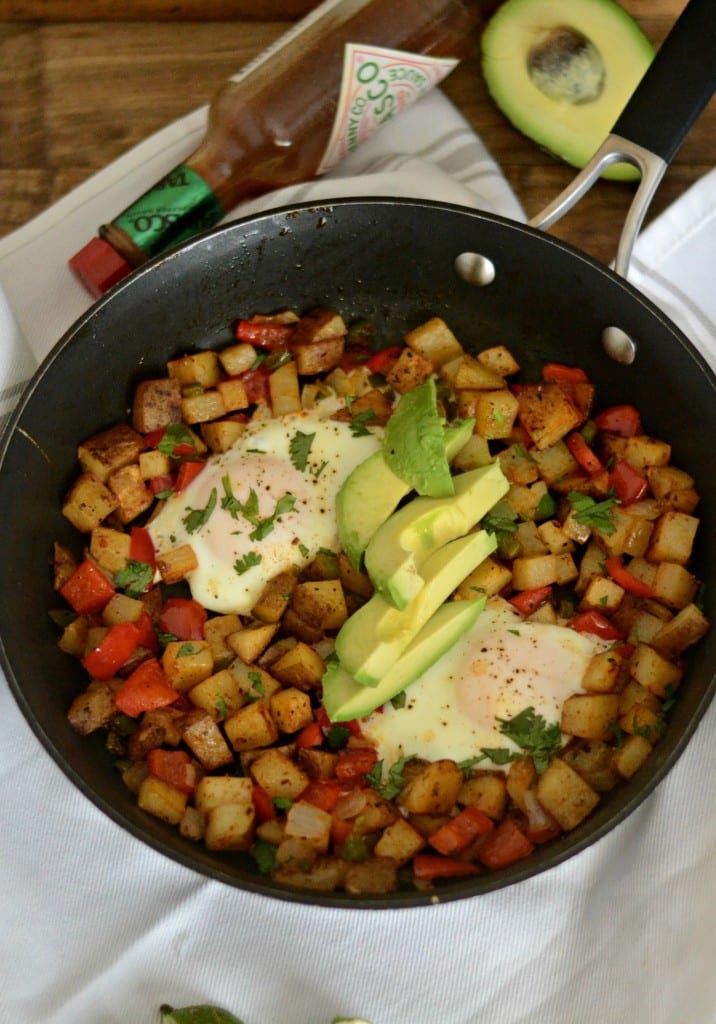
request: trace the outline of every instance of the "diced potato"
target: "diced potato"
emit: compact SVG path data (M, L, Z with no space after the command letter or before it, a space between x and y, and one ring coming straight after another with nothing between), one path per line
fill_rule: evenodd
M456 470L463 472L483 466L489 465L493 460L489 447L489 443L487 439L477 434L473 434L452 460L452 465Z
M489 440L496 439L506 439L511 436L518 412L518 401L508 389L490 391L462 390L457 393L458 415L464 418L475 417L475 433Z
M595 528L595 534L598 538L600 543L610 556L621 555L628 555L634 557L644 556L647 551L654 529L654 523L646 518L634 516L616 506L611 509L613 523L615 528L614 533L607 534Z
M709 628L709 622L697 606L692 603L687 605L676 614L673 619L663 625L650 637L649 641L655 649L667 659L672 659L681 654L705 635Z
M171 472L171 465L169 457L165 454L157 449L140 452L138 460L141 478L146 481L156 477L166 475Z
M339 336L304 344L294 344L292 348L298 373L302 376L326 373L338 366L342 358L344 349L344 336Z
M601 576L593 576L587 586L580 602L580 610L597 610L604 614L612 614L620 605L623 599L625 591L622 587L609 577Z
M651 646L644 643L639 643L630 659L629 669L633 678L657 697L664 698L678 687L682 677L683 671L680 667L669 661Z
M622 778L627 779L631 778L646 761L652 750L652 744L642 735L628 735L620 746L614 753L613 762L616 769Z
M315 748L301 747L298 751L298 765L304 769L311 779L323 781L334 778L338 754L334 752Z
M348 615L343 589L339 579L301 583L296 586L292 598L292 607L300 618L322 631L338 630L343 624Z
M315 853L322 854L326 853L330 844L332 819L331 814L319 807L306 801L296 800L287 811L284 835L287 840L293 839L307 842Z
M376 856L390 859L399 865L403 865L409 862L415 854L425 847L425 839L408 821L401 817L396 820L384 830L374 849Z
M660 562L673 562L684 565L688 562L691 556L694 539L699 523L699 519L683 513L669 510L665 512L656 523L646 557L651 561Z
M520 393L518 397L520 421L528 432L538 451L549 448L582 423L583 416L574 406L565 392L558 384L546 383L539 385L528 385Z
M529 590L550 585L556 582L556 556L550 554L531 557L521 557L515 558L512 564L512 585L517 590Z
M317 858L313 864L305 868L294 863L277 865L271 873L271 878L277 884L303 891L324 892L332 892L343 885L346 872L346 863L338 858L325 856Z
M492 370L481 361L470 355L465 354L456 362L452 378L452 385L455 390L485 390L489 391L502 389L506 387L503 376Z
M229 380L219 381L216 386L216 390L221 397L226 412L233 412L245 409L250 404L246 392L243 382L239 379L234 378Z
M334 311L321 308L317 308L302 316L296 326L291 342L296 344L315 343L344 336L347 332L347 327L342 317Z
M251 624L227 636L227 643L237 656L247 665L251 665L257 661L270 644L279 628L279 623L259 623Z
M118 506L118 499L106 485L91 473L84 473L79 476L70 489L62 507L62 513L79 531L88 533L100 525Z
M374 591L373 585L368 574L364 571L355 568L351 563L347 555L342 551L338 557L338 574L344 589L366 599L370 598Z
M213 388L221 378L221 374L218 356L215 351L209 350L193 353L169 361L167 367L170 378L177 380L183 386L197 384L206 389Z
M302 409L298 377L297 364L291 360L285 363L274 371L269 378L269 384L270 402L273 415L277 417L291 413L299 413Z
M482 595L493 596L499 593L509 585L512 579L512 570L489 556L462 581L455 592L456 600L470 600Z
M171 825L178 825L182 819L188 800L188 796L173 786L158 778L151 776L147 776L140 785L138 795L138 805L141 809Z
M575 546L574 542L565 534L559 521L555 520L548 520L537 525L537 530L541 539L551 553L558 555L574 552Z
M258 756L251 764L250 772L253 779L265 792L272 799L280 798L293 800L297 799L306 788L310 780L309 776L289 757L280 750L274 748L266 751Z
M130 543L130 534L122 531L103 526L97 526L91 532L89 554L102 569L112 575L116 574L125 568L129 559Z
M672 509L687 514L692 514L697 507L700 501L700 496L694 488L686 490L680 490L669 492L663 500L662 498L662 503Z
M308 690L317 688L321 683L325 670L325 662L319 653L312 647L301 641L299 641L276 660L271 663L271 673L285 685L299 688L301 690Z
M144 605L142 601L131 597L118 591L110 599L102 611L102 620L107 627L126 622L136 622L144 613Z
M195 395L190 395L183 397L181 402L182 418L186 423L191 424L203 423L223 417L228 412L221 393L216 389L210 389Z
M389 398L384 392L376 388L368 388L360 396L351 401L350 409L346 408L335 413L332 418L340 421L351 422L360 415L366 418L366 424L369 428L375 426L384 426L392 414L393 407Z
M489 369L503 377L513 375L519 371L520 366L509 349L502 345L497 345L483 350L478 353L477 357L480 362Z
M187 641L177 640L167 643L162 658L162 666L171 686L180 691L188 690L209 677L213 672L213 660L209 644L202 640L193 640Z
M554 555L556 562L556 579L555 581L559 586L573 583L578 579L579 569L570 553L566 553Z
M279 691L272 696L269 703L271 713L280 732L287 734L295 733L313 721L313 713L309 696L304 691L294 687L288 687Z
M253 841L255 828L255 810L252 802L237 804L229 804L214 808L207 815L204 839L207 849L219 851L225 850L242 851L250 849Z
M649 467L657 466L662 467L668 465L671 455L671 446L666 442L652 438L646 435L637 435L626 439L623 458L637 471L642 472Z
M405 345L428 360L437 368L449 361L463 354L464 349L444 320L438 317L433 317L404 335Z
M559 440L543 449L530 450L530 455L538 467L541 476L548 486L556 484L561 478L569 476L578 470L578 464L567 447L564 441Z
M411 778L403 788L398 798L399 804L409 813L448 813L455 803L463 782L463 772L453 760L441 759L427 765Z
M88 649L87 645L88 641L88 620L87 616L82 615L78 616L65 626L58 641L58 648L64 652L77 658L83 657Z
M612 622L615 627L625 633L629 643L645 642L650 643L652 638L661 628L663 624L663 619L654 615L644 608L625 599L620 607L612 617Z
M224 615L218 615L208 618L204 626L204 638L209 644L211 650L215 668L226 668L234 658L235 653L227 642L227 637L231 634L238 631L243 627L238 615L234 613L228 613Z
M401 394L411 391L430 377L434 369L433 363L418 353L406 347L401 352L398 358L389 369L386 375L387 383L396 391Z
M215 720L220 721L226 718L243 705L245 699L244 694L238 683L227 669L222 669L191 688L188 695L193 704L210 714Z
M650 588L653 588L658 566L640 557L635 557L630 560L628 567L630 573L643 582Z
M537 782L536 791L539 802L556 820L564 831L571 831L592 812L599 802L600 796L583 778L560 758L553 758L549 765L539 777Z
M651 586L655 598L672 608L679 609L684 607L693 601L699 588L699 580L683 566L677 563L664 561L658 564Z
M537 556L542 556L550 554L549 550L539 534L535 521L528 520L518 522L515 530L514 537L519 547L519 553L522 558L531 558Z
M239 375L250 369L256 360L256 349L251 345L247 343L241 343L225 347L218 354L219 360L224 370L229 377L234 377Z
M362 395L370 386L369 382L370 372L366 366L362 365L346 372L338 365L325 379L325 383L317 385L323 394L325 386L329 386L339 397L354 396Z
M264 700L258 700L245 705L225 720L224 727L227 738L235 750L239 752L268 746L278 739L278 730L267 706Z
M252 617L265 623L278 623L287 608L298 581L296 574L292 569L279 573L267 582L252 610Z
M602 741L580 741L571 744L563 751L561 758L573 769L598 793L608 792L616 786L620 780L619 774L613 763L614 748L612 744Z
M521 811L526 812L527 808L527 802L525 796L525 792L532 789L536 778L536 772L533 761L529 759L520 759L510 763L507 774L506 783L506 791L510 799Z
M79 445L77 454L80 464L85 472L91 473L104 483L113 472L137 461L144 444L142 436L128 425L121 423L96 435Z
M661 726L660 716L661 702L654 694L632 677L626 685L620 696L620 702L618 722L621 729L628 734L642 734L653 743L659 738Z
M548 601L539 606L527 617L528 621L554 625L558 624L558 617L557 612L551 603Z
M346 892L355 895L378 895L395 891L398 887L398 866L394 861L381 857L372 857L365 861L349 863L345 873L344 885Z
M245 424L233 419L223 419L201 424L201 433L202 437L212 452L219 453L230 450L245 430Z
M256 664L246 664L238 657L231 663L227 669L237 683L246 700L251 701L259 700L267 704L273 694L279 691L282 685L264 668Z
M77 569L78 565L77 557L64 545L56 540L53 545L53 589L60 590Z
M457 801L461 806L474 806L495 820L501 820L506 809L507 797L506 779L502 772L479 771L474 774L464 781L458 794Z
M226 742L213 717L208 713L198 713L186 723L182 732L183 740L206 771L213 771L233 762L233 753Z
M505 499L516 514L518 518L534 520L538 518L540 505L545 499L548 493L546 484L542 480L538 480L534 484L526 485L512 484Z
M68 712L68 719L72 727L78 734L85 736L107 725L116 714L117 710L114 701L116 686L111 682L92 681L84 692L75 697Z
M365 802L360 814L353 821L354 832L358 834L370 834L384 828L393 823L397 816L396 812L392 803L370 788L364 792Z
M132 416L133 427L139 432L145 434L165 428L172 423L178 423L181 419L181 385L179 381L169 378L140 381L134 393Z
M512 444L499 453L498 457L503 473L510 483L525 484L534 483L539 477L539 470L536 462L532 459L520 444Z
M586 739L597 740L607 739L612 733L612 727L617 718L620 702L620 695L609 693L592 693L588 694L574 694L567 698L563 704L561 718L561 729L565 734Z
M576 593L580 594L584 593L591 579L595 576L599 576L603 575L604 569L604 552L595 540L590 540L583 552L579 568L579 576L575 586Z
M137 462L112 472L108 479L108 485L117 500L117 513L122 523L127 524L133 520L152 505L154 499L152 493L146 485L141 475Z
M658 499L664 498L671 492L675 491L688 490L694 487L694 478L685 471L670 465L652 465L647 468L647 478L651 492Z
M179 824L179 832L185 838L197 842L204 838L206 822L203 814L190 805L185 808L184 814Z
M245 804L252 801L253 784L250 778L226 775L222 776L216 775L212 776L206 775L198 782L193 799L194 804L198 810L205 814L220 806Z
M593 655L588 664L581 682L582 688L591 693L608 693L613 692L617 689L623 671L624 659L616 650L606 650Z
M157 555L156 560L157 568L163 580L167 584L177 583L184 579L188 573L194 571L198 566L198 560L193 548L188 544L184 544Z

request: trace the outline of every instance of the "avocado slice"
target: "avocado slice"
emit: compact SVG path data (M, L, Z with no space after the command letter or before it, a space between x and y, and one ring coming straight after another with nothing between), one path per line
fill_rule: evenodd
M365 568L378 592L399 609L404 609L424 585L421 569L427 558L443 545L467 533L508 491L509 486L499 463L495 463L454 476L455 495L447 498L417 497L392 514L376 531L365 552Z
M631 16L614 0L506 0L490 19L481 37L482 67L486 85L495 103L518 130L569 164L583 168L608 135L653 58L655 49ZM629 164L613 164L602 176L627 181L638 176L638 171Z
M379 526L394 512L401 500L410 493L411 487L388 466L382 451L375 453L357 466L344 482L337 495L336 510L338 533L341 546L356 569L360 568L366 547ZM464 446L472 435L474 427L474 419L467 419L454 426L442 428L446 460L450 462Z
M484 608L486 599L482 597L474 600L454 601L443 604L431 617L376 687L367 687L355 681L338 661L330 662L323 677L323 705L331 722L338 722L366 716L398 694L429 668L471 628Z
M440 548L425 561L423 568L424 585L405 610L399 610L377 593L344 622L336 638L335 649L340 662L346 670L360 685L376 687L426 623L462 580L496 548L495 535L484 531L479 531L452 541Z

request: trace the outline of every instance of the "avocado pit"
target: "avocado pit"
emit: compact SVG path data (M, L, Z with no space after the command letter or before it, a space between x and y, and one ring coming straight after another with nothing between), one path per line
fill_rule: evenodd
M575 105L591 103L597 100L602 93L606 79L606 68L599 50L584 34L569 26L559 26L544 33L527 55L527 65L530 78L537 89L550 99Z

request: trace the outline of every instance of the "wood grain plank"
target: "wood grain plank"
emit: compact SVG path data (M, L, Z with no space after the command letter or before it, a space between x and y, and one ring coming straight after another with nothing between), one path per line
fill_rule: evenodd
M175 21L214 21L218 20L251 21L294 20L316 6L317 0L124 0L120 3L115 0L17 0L0 0L0 21L40 21L49 22L141 20L150 21L170 20Z

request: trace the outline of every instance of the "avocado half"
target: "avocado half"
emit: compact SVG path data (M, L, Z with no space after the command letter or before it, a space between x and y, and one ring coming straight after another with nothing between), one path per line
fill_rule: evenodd
M497 9L482 34L482 66L487 87L496 104L518 130L569 164L580 168L585 166L609 133L653 58L654 47L630 15L614 0L508 0ZM603 176L621 181L638 177L638 170L625 163L612 165Z

